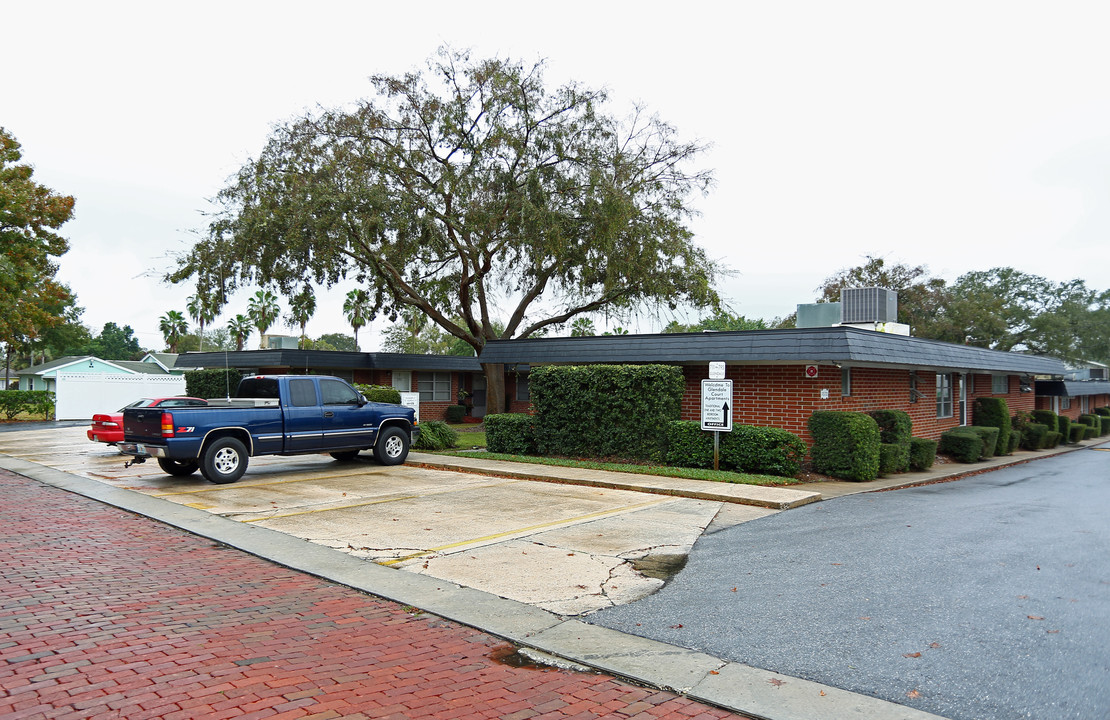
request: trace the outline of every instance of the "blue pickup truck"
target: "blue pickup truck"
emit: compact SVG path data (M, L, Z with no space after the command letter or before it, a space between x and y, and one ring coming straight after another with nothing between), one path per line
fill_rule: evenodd
M281 375L242 378L234 398L209 401L208 407L168 408L128 408L123 412L124 442L117 445L121 452L134 457L130 464L153 457L167 474L184 477L199 470L206 479L217 484L233 483L244 474L250 456L328 453L337 460L351 461L363 450L372 449L378 462L387 465L402 464L419 432L413 408L390 404L368 402L358 391L342 379L327 376Z

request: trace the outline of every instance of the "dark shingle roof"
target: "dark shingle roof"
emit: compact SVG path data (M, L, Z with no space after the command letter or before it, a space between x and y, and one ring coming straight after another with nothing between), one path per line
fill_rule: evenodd
M835 363L847 365L1056 375L1064 372L1064 364L1056 359L987 349L846 327L778 330L525 339L488 342L480 357L483 363L578 364L603 363L658 363L691 365L719 361L735 364L808 364Z
M1036 381L1036 395L1041 396L1074 397L1101 395L1105 394L1110 395L1110 381Z
M481 367L475 356L448 356L407 354L274 349L244 351L192 352L177 356L175 367L234 368L281 368L344 369L423 370L481 372Z

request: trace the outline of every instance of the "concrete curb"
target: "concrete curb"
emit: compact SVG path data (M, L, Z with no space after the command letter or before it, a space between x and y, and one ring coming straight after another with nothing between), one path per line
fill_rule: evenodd
M698 652L561 617L538 608L426 576L402 572L268 529L249 525L130 490L118 488L27 461L0 454L0 467L37 481L147 517L305 573L425 611L511 641L642 684L670 690L742 714L767 720L822 720L827 718L873 720L936 720L937 716L881 700L728 661Z

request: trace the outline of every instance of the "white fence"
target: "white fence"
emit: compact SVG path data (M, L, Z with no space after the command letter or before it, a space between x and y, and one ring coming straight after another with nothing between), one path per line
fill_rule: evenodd
M73 420L90 419L94 413L114 412L136 400L146 397L170 397L185 394L186 383L183 376L161 375L116 375L89 373L61 373L56 380L56 420Z

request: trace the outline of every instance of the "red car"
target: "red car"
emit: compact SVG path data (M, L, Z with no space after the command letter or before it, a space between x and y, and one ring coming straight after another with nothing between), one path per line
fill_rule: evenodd
M115 413L93 415L91 428L87 432L88 438L92 441L113 444L123 441L123 410L127 408L146 407L158 407L162 408L203 406L207 405L207 401L199 398L185 397L171 397L169 398L146 398L135 401Z

